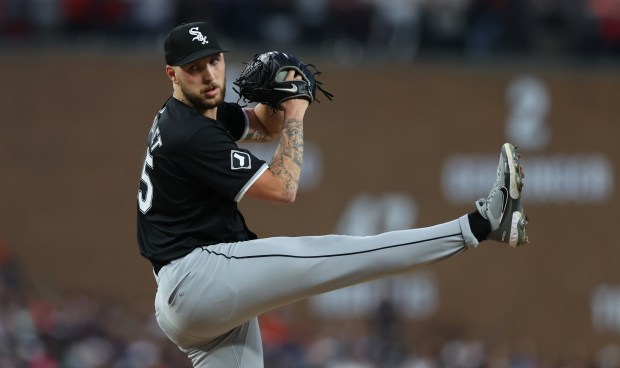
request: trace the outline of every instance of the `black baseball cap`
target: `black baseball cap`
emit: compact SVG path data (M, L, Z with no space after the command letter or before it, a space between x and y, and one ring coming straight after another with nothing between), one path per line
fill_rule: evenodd
M172 29L166 38L164 44L165 58L167 65L178 66L186 64L207 56L229 51L220 47L218 43L215 31L212 25L206 22L195 22L191 23L184 23Z

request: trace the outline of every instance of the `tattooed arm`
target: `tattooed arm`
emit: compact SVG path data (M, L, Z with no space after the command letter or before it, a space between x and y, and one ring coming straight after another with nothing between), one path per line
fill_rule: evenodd
M303 161L303 119L308 105L308 101L301 99L292 99L282 103L283 118L279 143L269 167L256 181L247 191L247 195L257 198L280 202L285 202L292 203L295 199L298 187Z
M248 118L249 124L248 131L244 139L245 142L267 143L275 140L279 137L282 130L283 118L283 111L275 111L270 107L259 103L255 108L245 108L244 111Z
M267 142L279 136L279 142L269 167L252 185L248 190L246 194L253 197L278 202L291 203L295 201L303 162L303 119L309 104L308 100L295 98L280 103L280 110L274 113L268 106L259 105L248 114L250 121L250 130L246 136L252 141ZM295 79L302 79L291 70L287 75L286 80Z

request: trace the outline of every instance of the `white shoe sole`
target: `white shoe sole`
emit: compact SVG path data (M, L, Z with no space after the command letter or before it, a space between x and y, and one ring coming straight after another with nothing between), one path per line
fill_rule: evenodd
M506 158L508 162L510 176L510 180L509 193L511 198L516 199L520 198L520 192L518 188L518 176L520 173L518 172L514 152L514 147L508 143L504 143L504 151L507 157Z
M509 243L508 241L509 246L513 247L517 247L519 244L518 245L519 239L519 226L523 216L520 211L515 211L512 215L511 227L510 234Z

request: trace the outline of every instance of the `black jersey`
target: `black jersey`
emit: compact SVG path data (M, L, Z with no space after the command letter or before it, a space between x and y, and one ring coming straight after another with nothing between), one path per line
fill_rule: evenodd
M237 203L253 183L267 168L266 163L252 155L249 151L239 148L236 143L244 137L248 127L247 118L238 104L224 103L218 107L217 120L209 119L183 103L171 97L157 115L149 133L147 150L138 193L137 226L138 242L141 254L152 262L156 269L172 260L189 254L195 247L224 242L233 242L255 239L256 235L249 230L238 208Z

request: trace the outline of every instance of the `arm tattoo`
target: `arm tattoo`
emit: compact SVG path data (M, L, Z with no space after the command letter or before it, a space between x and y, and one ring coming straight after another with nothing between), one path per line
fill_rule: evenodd
M250 129L247 134L245 138L246 141L250 141L262 143L266 143L271 141L271 139L267 133L267 132L256 129Z
M279 144L270 165L271 171L283 180L286 192L296 192L300 178L303 161L303 123L301 120L287 119L284 124Z

